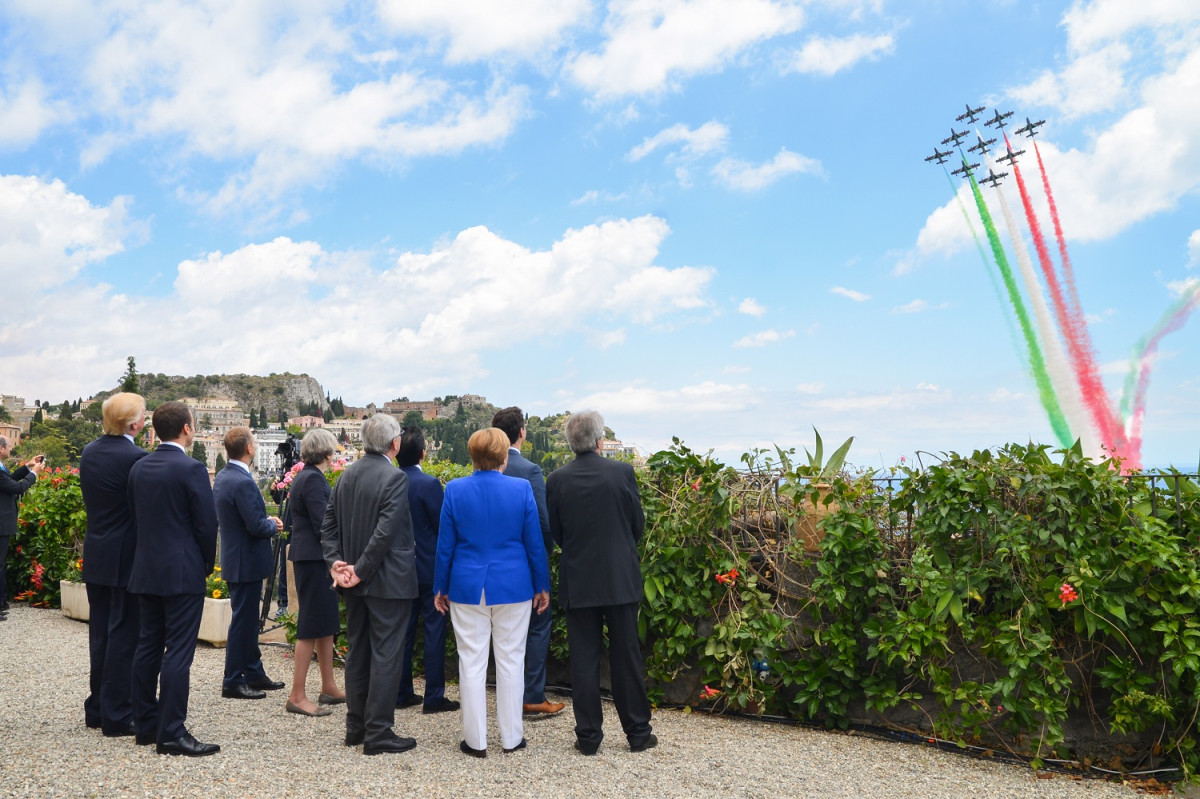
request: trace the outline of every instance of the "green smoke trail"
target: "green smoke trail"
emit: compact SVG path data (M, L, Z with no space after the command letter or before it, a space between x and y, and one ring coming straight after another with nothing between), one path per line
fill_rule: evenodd
M1139 376L1152 349L1156 348L1159 340L1165 335L1181 327L1200 298L1200 283L1194 283L1182 291L1179 297L1168 307L1154 327L1131 348L1130 366L1124 383L1120 406L1122 422L1128 424L1135 409L1136 388Z
M999 269L1022 331L1028 351L1031 369L1037 386L1040 399L1047 413L1053 431L1062 447L1069 448L1074 442L1069 426L1063 414L1046 369L1045 362L1023 301L1004 252L1003 247L979 187L972 173L968 170L967 174L981 219L983 223L996 264ZM968 165L964 157L963 164Z

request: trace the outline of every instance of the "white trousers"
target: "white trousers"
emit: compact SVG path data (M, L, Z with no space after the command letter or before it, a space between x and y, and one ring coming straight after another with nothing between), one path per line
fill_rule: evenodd
M469 747L482 750L487 747L486 686L489 641L493 650L496 666L496 696L497 718L502 748L516 747L523 737L524 658L529 619L532 609L532 601L487 606L484 596L478 606L450 602L450 609L459 658L459 686L464 739Z

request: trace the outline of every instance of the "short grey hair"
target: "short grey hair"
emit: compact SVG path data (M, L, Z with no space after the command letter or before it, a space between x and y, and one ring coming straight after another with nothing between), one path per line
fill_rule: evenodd
M369 453L387 454L391 447L393 440L401 436L402 432L399 422L392 415L385 413L377 413L364 423L361 434L365 451Z
M8 447L10 443L6 436L0 435L0 447Z
M335 436L329 431L323 428L313 427L303 437L300 450L300 458L305 464L320 465L336 451L337 443Z
M577 454L595 451L599 442L603 438L605 426L603 418L597 411L589 410L573 414L568 419L565 425L565 435L570 449Z

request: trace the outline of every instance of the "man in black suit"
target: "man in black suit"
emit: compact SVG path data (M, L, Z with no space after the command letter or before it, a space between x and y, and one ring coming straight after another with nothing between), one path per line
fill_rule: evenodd
M566 438L577 459L550 474L547 488L551 530L561 549L559 603L566 611L577 750L586 755L595 755L603 737L598 665L603 653L603 626L608 627L613 699L631 751L638 752L657 746L657 737L651 732L649 703L638 636L638 608L644 592L637 545L644 527L644 514L632 465L607 459L600 454L605 425L599 412L585 411L570 416L565 427Z
M498 411L493 417L491 425L505 432L510 443L507 465L503 471L506 475L527 480L531 485L538 515L547 562L554 542L551 533L546 502L546 487L541 468L521 455L521 445L526 439L525 419L523 411L516 405ZM545 693L546 667L552 630L552 609L548 606L545 612L530 614L525 653L523 713L555 715L564 709L565 703L549 701Z
M20 497L35 483L44 468L44 456L37 456L10 473L3 462L11 453L11 444L6 437L0 435L0 621L7 619L8 603L8 592L5 573L5 563L10 539L16 532Z
M130 670L139 630L138 599L126 591L132 568L136 535L128 497L128 477L134 463L149 454L134 442L145 426L146 407L142 396L124 391L111 396L102 404L102 424L104 435L84 447L79 466L80 485L87 515L87 527L84 540L82 577L86 585L89 607L90 693L84 704L86 726L100 729L106 737L134 736Z
M133 664L133 710L136 740L140 746L155 742L158 754L202 756L219 752L219 745L198 742L185 728L190 682L190 673L202 612L207 578L215 564L218 523L207 467L187 454L196 434L190 409L182 402L171 401L158 407L153 414L152 425L161 442L156 450L132 466L129 477L129 496L136 529L136 544L128 591L139 595L140 631Z
M390 461L398 452L402 438L399 423L389 414L378 413L363 423L362 438L366 455L348 467L333 488L320 531L325 562L345 601L349 650L345 670L345 686L347 698L346 746L362 744L364 755L409 751L417 744L413 738L397 736L392 730L400 676L399 664L413 601L418 595L413 530L408 501L408 477Z
M283 688L284 682L271 680L265 673L258 641L260 602L264 580L271 574L274 565L271 539L283 528L279 517L268 516L263 496L250 471L256 449L255 437L248 427L240 426L229 429L223 440L228 463L215 478L213 490L219 524L222 575L229 585L232 615L227 642L222 697L239 699L260 699L265 697L265 691Z
M408 499L414 534L419 596L410 614L405 636L400 684L396 707L408 707L423 703L423 713L429 714L459 710L460 702L445 698L445 662L446 616L436 610L434 603L434 562L444 490L439 479L423 473L420 466L426 455L425 437L419 425L403 429L397 463L408 479ZM415 694L413 682L413 656L419 619L423 630L424 650L425 696Z

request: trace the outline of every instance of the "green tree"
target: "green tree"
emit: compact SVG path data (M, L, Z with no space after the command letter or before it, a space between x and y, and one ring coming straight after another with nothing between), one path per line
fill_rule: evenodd
M215 460L215 470L219 472L221 470L226 466L226 461L222 453L218 453Z
M7 422L11 422L12 418L11 414L7 407L1 404L0 405L0 421Z
M72 462L66 439L58 432L51 430L43 430L38 434L25 437L13 452L14 457L22 463L39 454L45 454L47 465L57 467L69 466Z
M42 409L39 406L35 411L31 421L31 427L35 424L39 424L43 422L44 418Z
M257 409L251 408L249 418L249 427L252 429L258 429L259 426L258 421Z
M205 445L199 440L194 441L191 453L191 457L207 465L207 454Z
M423 425L423 416L419 411L411 410L404 415L402 422L402 427L419 426Z
M136 370L135 358L132 355L127 357L127 369L121 379L119 390L125 392L139 393L139 383L138 374Z

